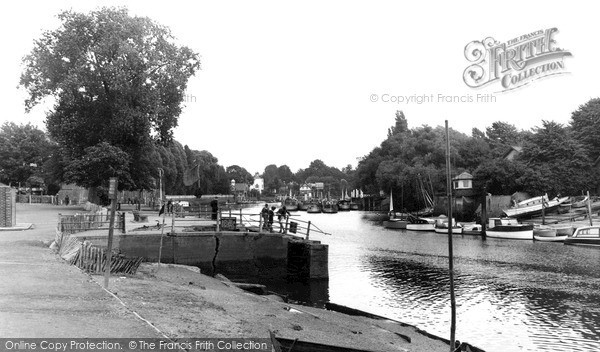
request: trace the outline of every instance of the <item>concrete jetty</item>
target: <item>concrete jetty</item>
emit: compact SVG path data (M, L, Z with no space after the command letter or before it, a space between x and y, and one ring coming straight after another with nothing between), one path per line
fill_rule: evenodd
M328 279L328 246L317 241L307 240L302 237L265 231L255 232L241 226L234 231L215 231L215 221L195 219L191 220L179 219L176 226L167 226L163 229L150 225L160 222L157 215L148 218L148 223L133 223L130 217L125 220L128 228L125 234L115 230L113 248L127 257L143 257L146 262L158 262L167 263L197 266L206 274L213 275L220 273L227 276L266 279L283 279L291 276L306 279ZM106 247L108 240L108 230L98 229L71 235L83 240L88 241L97 246Z

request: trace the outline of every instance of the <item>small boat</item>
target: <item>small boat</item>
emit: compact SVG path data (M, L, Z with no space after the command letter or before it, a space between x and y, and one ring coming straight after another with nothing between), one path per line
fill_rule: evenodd
M315 202L312 202L308 204L307 213L320 213L322 212L319 203Z
M435 219L434 227L434 231L437 233L448 234L449 219L445 216L441 215L441 216ZM463 227L455 221L454 217L452 220L452 234L462 234L463 230Z
M311 204L305 201L299 201L298 204L298 210L303 211L307 211Z
M346 199L341 199L338 203L338 207L339 211L348 211L351 209L350 206L350 201Z
M325 213L333 214L338 212L338 207L337 202L330 200L325 200L327 201L323 201L321 209L322 212Z
M547 194L545 195L532 198L516 203L513 207L509 208L503 209L503 213L508 217L517 218L523 218L530 217L541 214L543 210L547 213L555 210L563 203L567 201L570 197L555 198L549 201Z
M463 223L462 226L463 226L463 230L462 234L465 235L481 235L482 233L482 226L481 224L471 223L466 223L468 224Z
M560 204L560 207L573 208L583 208L587 206L588 197L583 195L581 196L570 197L568 201L564 203Z
M564 244L567 245L595 246L600 246L600 226L596 225L597 226L586 226L577 228L575 231L564 240Z
M289 212L290 211L297 211L298 209L298 200L294 198L289 197L284 200L283 204Z
M350 210L359 210L359 204L351 201L350 206Z
M389 210L388 214L390 219L383 221L383 227L390 229L407 229L408 219L407 214L401 214L398 217L394 211L393 198L392 191L390 194Z
M534 239L537 235L537 237L556 237L557 233L556 229L549 226L543 225L534 225L533 231Z
M538 241L549 242L563 242L566 238L566 237L572 233L572 227L568 227L556 228L544 225L535 225L533 231L534 236L534 240Z
M515 218L489 218L488 227L486 230L486 236L492 238L515 239L520 239L533 240L533 224L520 224Z
M534 235L534 240L542 242L564 242L564 240L569 236L564 235L560 236L538 236Z
M434 219L418 217L413 216L409 216L407 226L406 224L406 229L408 230L419 231L434 231L435 220Z

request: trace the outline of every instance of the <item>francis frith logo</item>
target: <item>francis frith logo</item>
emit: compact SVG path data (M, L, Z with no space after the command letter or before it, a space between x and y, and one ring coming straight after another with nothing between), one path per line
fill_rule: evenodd
M497 83L502 87L499 91L506 91L520 87L541 78L553 75L566 73L564 61L564 57L571 56L570 52L558 47L553 35L558 31L556 27L544 30L540 30L514 38L503 43L498 42L494 38L489 37L481 41L472 41L465 46L465 57L471 64L464 70L463 77L464 81L469 87L477 88Z

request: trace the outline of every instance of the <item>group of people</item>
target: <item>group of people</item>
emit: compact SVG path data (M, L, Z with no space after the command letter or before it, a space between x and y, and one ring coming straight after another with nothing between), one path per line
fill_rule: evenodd
M260 214L262 219L262 228L271 232L273 232L273 227L274 217L276 213L277 215L279 226L279 233L284 233L284 225L283 220L285 220L290 213L289 213L284 205L279 210L275 211L277 207L273 206L270 209L268 204L265 204Z

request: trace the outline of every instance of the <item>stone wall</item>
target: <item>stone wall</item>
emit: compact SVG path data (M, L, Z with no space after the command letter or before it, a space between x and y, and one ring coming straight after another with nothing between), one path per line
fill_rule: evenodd
M16 192L12 187L2 185L0 188L0 227L12 227L16 226Z

